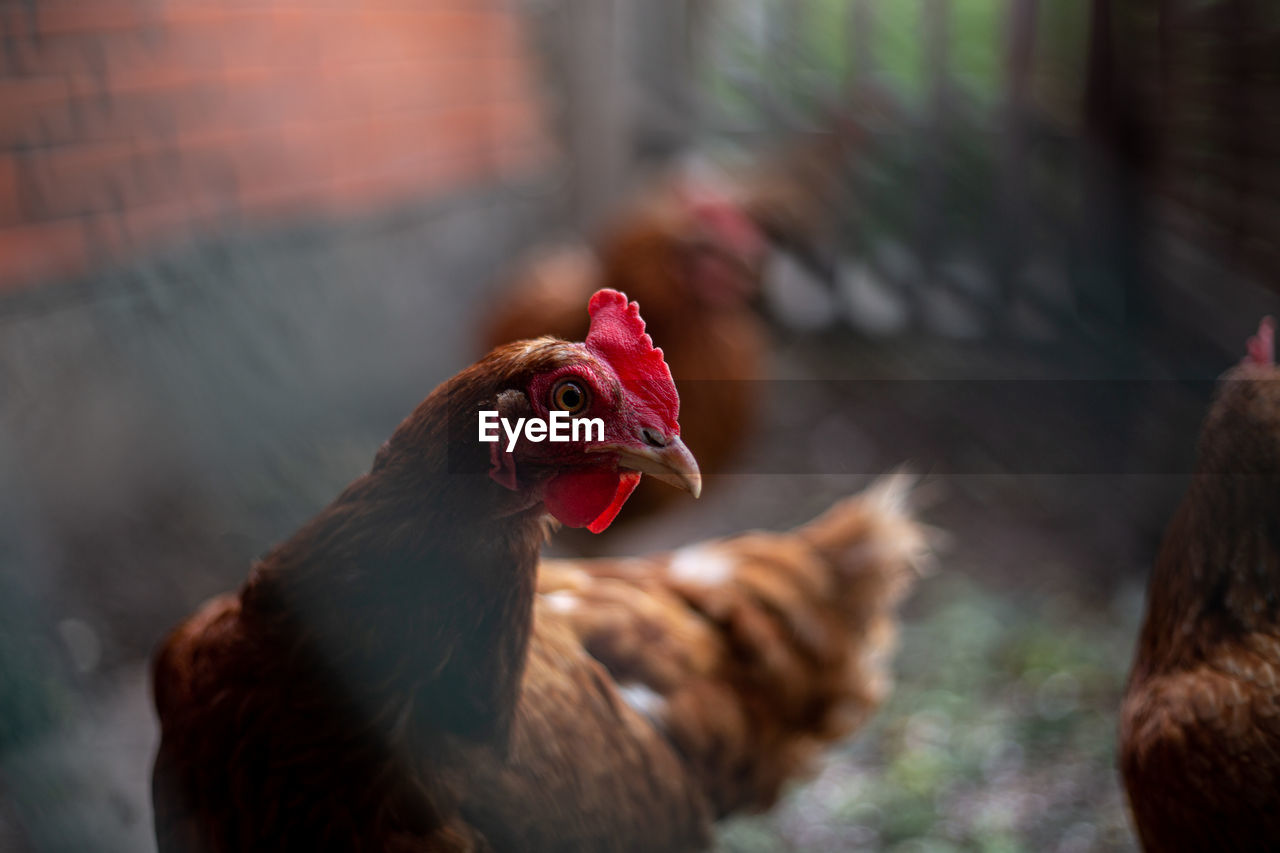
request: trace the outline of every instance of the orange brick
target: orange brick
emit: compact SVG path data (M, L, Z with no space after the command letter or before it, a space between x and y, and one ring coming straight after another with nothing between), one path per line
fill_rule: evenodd
M0 228L0 290L11 289L34 284L42 280L80 273L86 268L87 256L82 222L76 218Z
M302 67L318 65L322 58L321 33L331 15L319 9L289 8L260 5L256 7L225 9L219 16L178 14L175 10L169 17L169 37L176 57L180 62L201 44L218 46L218 65L225 69L241 67Z
M125 210L139 205L207 198L216 203L224 203L234 186L234 170L225 142L221 147L210 145L188 151L177 148L170 139L148 147L127 142L65 147L48 151L30 152L20 156L19 182L22 189L22 216L28 220Z
M505 16L486 12L428 9L399 10L363 9L335 16L327 23L323 33L325 45L322 57L325 64L339 67L355 62L381 60L406 60L418 57L468 57L473 60L489 44L488 35Z
M73 139L78 135L76 117L69 99L31 106L20 110L0 110L0 148L15 148L38 147L55 144Z
M71 87L66 77L59 75L44 75L31 77L0 79L0 113L19 112L41 105L64 100L71 95Z
M84 68L86 64L86 51L90 49L87 38L81 37L43 36L37 38L32 36L27 25L19 23L16 16L8 17L0 6L0 35L9 34L4 50L0 52L0 75L5 77L36 76L62 73L70 69Z
M160 4L143 0L95 0L88 2L81 0L41 0L35 6L36 27L41 34L50 34L84 32L99 33L116 30L158 26L163 21Z
M325 181L329 173L315 166L315 161L325 157L323 150L311 149L309 158L290 157L278 151L263 152L262 150L246 152L236 160L237 200L240 205L256 206L271 205L279 209L286 208L300 212L313 196L313 189Z
M420 156L407 160L370 164L357 174L349 174L333 181L328 188L327 207L334 212L348 214L363 212L415 200L422 200L445 191L472 183L484 173L472 154Z
M0 154L0 226L15 224L19 221L20 217L18 193L18 175L16 161L12 155Z
M162 137L173 132L185 116L208 122L220 120L220 103L217 97L218 88L209 83L199 83L172 92L158 91L77 94L68 99L36 107L22 113L0 113L0 147L35 147Z
M358 116L444 105L468 96L474 88L475 75L468 75L467 63L457 58L428 58L405 60L354 63L344 66L329 66L308 75L315 108L331 116Z
M177 97L187 88L218 79L218 73L158 63L148 66L137 67L105 76L88 73L70 74L68 80L72 95L80 97L110 97L118 94L153 93L167 93Z
M97 145L75 145L25 152L17 157L22 218L27 221L59 218L112 207L111 183L129 170L134 155L128 143L106 143Z
M42 0L36 7L39 40L23 40L5 59L25 78L0 77L0 144L31 149L0 161L0 225L39 219L79 223L78 244L90 261L122 257L243 208L257 218L347 212L422 197L525 166L548 152L517 17L501 2L470 0L221 0L217 4L196 0ZM0 9L0 23L13 18Z
M131 257L153 251L160 246L211 229L212 225L225 213L225 209L205 199L182 199L173 201L137 205L121 212L103 213L84 217L84 227L88 265L118 263Z
M165 18L162 26L61 32L14 40L6 52L12 70L22 74L84 72L115 74L157 64L192 68L217 69L227 64L226 49L241 29L223 13L212 17L207 15L177 24ZM82 0L86 6L97 0Z
M222 62L220 41L213 39L177 39L167 28L150 28L95 34L95 47L100 60L97 67L104 68L108 77L114 79L123 73L158 67L178 67L190 70L217 68Z
M118 216L110 226L104 224L96 233L97 242L91 242L90 250L97 260L119 260L145 251L177 235L187 232L199 217L199 209L186 201L179 200L157 203L143 204L131 207Z
M428 7L435 11L459 10L464 11L510 11L510 0L425 0L365 0L353 0L354 4L364 9L373 10L418 10Z

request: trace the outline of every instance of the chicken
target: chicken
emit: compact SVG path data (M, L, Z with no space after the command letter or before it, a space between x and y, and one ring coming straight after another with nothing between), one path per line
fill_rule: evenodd
M364 476L255 566L240 592L212 600L172 633L156 656L152 679L163 734L152 778L160 851L246 851L696 850L707 846L712 820L735 809L766 806L821 742L839 736L862 720L886 690L884 665L894 630L893 609L925 547L921 529L905 510L900 479L846 502L793 534L753 534L636 561L537 564L548 516L598 531L608 526L643 472L699 493L698 467L680 439L677 391L632 302L604 290L590 302L591 325L583 345L544 339L503 346L435 390L393 434ZM603 420L604 434L560 444L522 439L513 446L477 442L479 410L546 418L557 409Z
M1203 428L1191 485L1166 534L1151 577L1146 616L1121 713L1120 765L1133 815L1144 849L1153 851L1251 850L1280 849L1280 564L1280 372L1274 364L1274 324L1268 317L1249 343L1247 359L1224 376Z
M511 341L546 335L579 341L587 330L580 305L600 286L623 290L643 303L650 330L662 346L673 375L682 390L682 435L707 476L723 471L741 449L755 422L758 384L766 376L767 333L749 304L758 292L767 246L759 230L727 188L714 186L708 181L682 177L665 181L622 212L594 250L583 247L562 247L542 251L522 267L504 292L498 309L487 313L482 338L487 349ZM634 519L664 505L675 493L645 483L631 502L627 516Z
M740 810L761 810L773 804L783 783L802 773L819 747L858 728L885 697L891 684L887 666L898 632L895 610L927 554L926 532L906 511L908 477L895 474L860 495L845 499L808 524L786 533L750 532L643 558L543 561L538 580L537 619L567 630L591 659L603 665L620 698L673 743L716 819Z

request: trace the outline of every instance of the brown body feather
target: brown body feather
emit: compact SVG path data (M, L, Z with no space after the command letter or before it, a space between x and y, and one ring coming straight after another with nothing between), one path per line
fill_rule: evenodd
M539 572L537 618L568 625L590 655L603 664L624 698L672 742L716 818L736 811L765 809L775 801L783 783L804 772L819 747L856 729L880 703L891 686L887 666L897 634L896 606L915 578L915 565L926 551L922 529L904 512L904 481L895 478L860 496L845 500L811 523L788 533L753 532L646 558L544 562Z
M1280 633L1280 371L1268 366L1246 363L1225 376L1205 423L1194 478L1165 538L1151 578L1147 613L1121 715L1120 765L1140 838L1148 851L1259 850L1280 848Z

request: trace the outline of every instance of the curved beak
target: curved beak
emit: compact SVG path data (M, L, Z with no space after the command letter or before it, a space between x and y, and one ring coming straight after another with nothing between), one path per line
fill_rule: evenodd
M701 477L698 465L692 454L679 437L673 437L662 447L624 445L617 444L596 448L616 453L620 467L647 474L670 485L686 490L696 499L701 495Z

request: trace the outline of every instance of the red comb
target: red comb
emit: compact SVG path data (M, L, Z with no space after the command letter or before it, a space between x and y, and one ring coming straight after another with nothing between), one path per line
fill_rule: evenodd
M680 186L680 194L698 222L709 231L724 249L746 259L754 259L764 251L766 243L760 230L744 209L742 204L729 193L710 183L690 181Z
M1264 316L1260 322L1257 333L1248 339L1246 362L1261 366L1272 366L1275 362L1275 350L1274 346L1275 328L1275 320L1269 316Z
M654 347L639 313L638 303L628 302L625 295L613 289L601 289L593 295L588 306L591 322L585 345L595 355L610 364L625 389L641 397L635 403L639 408L638 414L656 415L671 435L678 435L679 397L661 349Z

